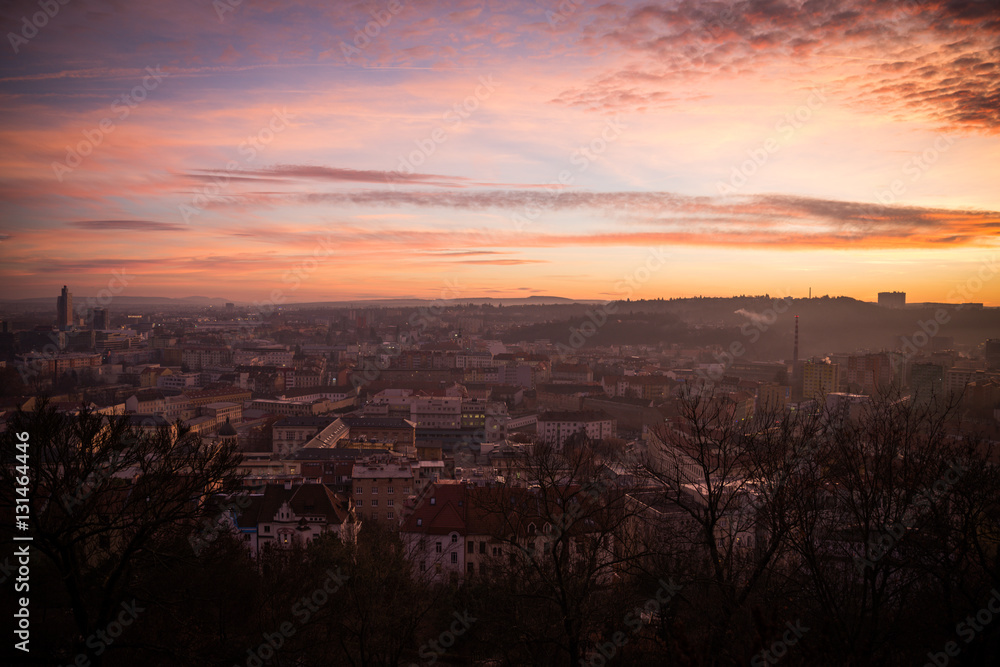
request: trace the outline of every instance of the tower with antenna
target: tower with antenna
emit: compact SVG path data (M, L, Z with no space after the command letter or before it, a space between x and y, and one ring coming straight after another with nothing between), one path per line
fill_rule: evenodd
M803 363L799 358L799 316L795 315L794 336L791 382L791 393L794 401L801 401L803 397Z
M794 337L793 356L793 364L797 364L798 360L799 332L799 316L796 315L795 318Z

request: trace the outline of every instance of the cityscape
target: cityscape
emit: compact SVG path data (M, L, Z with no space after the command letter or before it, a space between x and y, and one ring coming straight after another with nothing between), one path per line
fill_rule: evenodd
M0 65L0 97L7 113L0 164L0 573L6 634L0 661L11 665L254 667L382 666L987 666L1000 664L1000 279L1000 200L996 184L1000 115L1000 12L991 0L802 1L764 0L350 2L214 0L161 5L100 0L17 0L0 9L8 50Z

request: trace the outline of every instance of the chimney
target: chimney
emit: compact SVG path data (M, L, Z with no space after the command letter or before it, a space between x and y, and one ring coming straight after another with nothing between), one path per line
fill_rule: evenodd
M799 349L799 318L796 314L795 319L794 348L793 349L793 363L797 363L799 358L798 347Z

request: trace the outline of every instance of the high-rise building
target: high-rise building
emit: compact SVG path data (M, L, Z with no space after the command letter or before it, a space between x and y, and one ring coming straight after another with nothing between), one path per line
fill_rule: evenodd
M990 369L1000 369L1000 339L988 339L985 344L985 356L987 367Z
M64 285L62 289L61 294L57 299L57 326L61 329L67 328L73 324L73 316L72 295L68 290L67 286Z
M910 370L910 377L909 384L915 398L922 399L941 395L943 391L945 368L939 364L922 362L913 364Z
M110 314L108 309L104 308L94 308L91 312L91 328L95 330L106 330L110 329Z
M884 307L889 308L900 309L905 308L906 302L906 292L880 292L878 295L878 305Z
M888 390L893 383L900 380L902 365L897 354L895 361L892 353L883 352L858 355L853 355L848 358L846 379L851 392L869 395L874 395L882 391Z
M827 394L840 391L841 378L840 365L828 362L806 361L803 366L803 397L807 399L823 399Z

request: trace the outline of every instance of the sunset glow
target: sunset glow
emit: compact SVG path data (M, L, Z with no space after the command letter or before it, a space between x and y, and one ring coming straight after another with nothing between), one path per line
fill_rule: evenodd
M126 295L209 296L253 303L281 288L288 302L401 297L437 298L455 286L460 297L552 295L582 299L607 299L654 254L664 261L634 288L632 298L740 294L840 294L871 301L880 290L905 290L910 301L941 301L996 257L1000 227L1000 39L1000 17L993 2L621 2L262 2L116 3L72 0L32 33L23 21L40 10L37 2L7 3L0 15L7 37L0 72L0 90L6 122L0 128L0 278L10 298L52 296L66 283L79 295L96 294L117 270L132 276ZM986 282L972 300L1000 306L999 282Z

